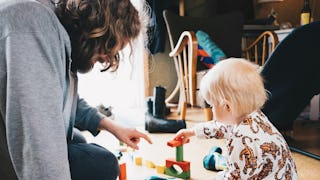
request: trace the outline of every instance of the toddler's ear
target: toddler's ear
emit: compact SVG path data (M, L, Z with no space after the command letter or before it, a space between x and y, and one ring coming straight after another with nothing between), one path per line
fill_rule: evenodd
M230 106L227 104L226 103L225 107L228 112L232 111L231 110Z
M228 112L232 112L231 111L230 101L226 100L225 99L225 103L224 107Z

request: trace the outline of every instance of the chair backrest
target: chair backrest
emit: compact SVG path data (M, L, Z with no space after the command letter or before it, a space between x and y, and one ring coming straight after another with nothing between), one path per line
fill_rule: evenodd
M184 103L190 104L192 106L198 105L196 92L198 88L197 78L198 78L196 69L197 65L197 57L198 43L195 36L195 31L201 30L207 33L212 41L224 52L227 57L241 57L241 43L243 24L243 15L239 12L228 13L209 18L200 18L184 16L180 16L169 11L165 10L163 14L167 29L172 52L168 54L173 58L177 72L178 79L180 90L179 103L179 107L184 107ZM165 101L169 102L177 90L173 92Z
M243 51L244 55L243 55L246 59L251 61L262 66L264 65L267 59L272 52L273 52L275 48L278 44L279 43L277 34L275 32L271 31L266 31L262 33L247 47L243 48Z
M185 16L180 16L174 13L164 9L163 14L167 29L169 37L170 44L172 49L177 42L180 36L183 31L194 31L201 30L205 32L210 35L211 39L223 50L227 57L241 57L241 41L243 29L243 16L241 12L232 12L208 18L191 17Z

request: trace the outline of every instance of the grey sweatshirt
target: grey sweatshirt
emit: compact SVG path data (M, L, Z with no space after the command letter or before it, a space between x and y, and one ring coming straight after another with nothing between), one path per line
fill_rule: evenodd
M71 48L69 36L48 4L49 0L44 3L31 0L0 0L0 179L7 180L15 179L30 180L60 180L71 179L68 162L67 143L67 137L72 138L72 127L76 126L88 130L95 136L98 132L97 127L103 116L94 108L90 107L84 100L79 98L77 92L77 74L70 71L71 59Z

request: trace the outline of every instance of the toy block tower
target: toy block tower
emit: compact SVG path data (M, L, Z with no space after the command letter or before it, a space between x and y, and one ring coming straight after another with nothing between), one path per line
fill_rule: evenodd
M179 178L185 179L189 179L190 177L190 162L186 161L183 160L183 145L181 141L177 140L172 140L167 142L167 145L171 147L176 147L176 158L175 160L171 159L167 159L166 161L165 170L165 174ZM182 172L177 171L174 167L174 165L179 166L182 170Z

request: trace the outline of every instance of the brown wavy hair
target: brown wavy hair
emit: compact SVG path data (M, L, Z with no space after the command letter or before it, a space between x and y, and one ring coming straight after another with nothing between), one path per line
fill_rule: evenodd
M131 41L137 37L141 28L141 24L138 12L129 0L62 0L56 4L55 12L63 26L64 26L70 37L72 49L72 70L76 70L82 73L90 71L95 63L96 62L104 63L106 66L104 70L108 70L113 71L117 70L119 63L119 56L118 52L122 49L129 43L131 46Z

